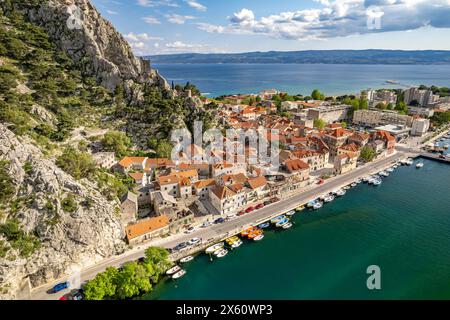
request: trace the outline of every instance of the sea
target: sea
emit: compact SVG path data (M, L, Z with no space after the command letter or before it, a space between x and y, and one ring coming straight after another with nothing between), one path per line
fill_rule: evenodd
M241 93L257 93L265 89L275 89L292 94L310 95L314 89L319 89L327 95L355 94L365 89L371 88L375 89L382 88L400 88L405 89L412 86L427 85L446 86L450 87L450 65L356 65L334 64L154 64L153 67L159 70L162 75L170 82L177 84L184 84L188 82L196 85L205 96L212 97ZM395 84L386 82L394 80Z
M293 217L294 226L288 230L269 229L260 243L247 241L240 247L232 251L224 258L211 260L206 254L200 253L194 260L185 266L187 273L183 278L176 280L167 279L156 286L154 292L142 298L151 300L166 299L353 299L450 299L450 164L429 160L421 160L425 165L421 169L411 166L402 166L385 178L380 186L375 187L363 183L349 190L345 196L337 199L318 210L305 210ZM371 265L379 269L379 289L369 289L366 282L372 273L367 271Z

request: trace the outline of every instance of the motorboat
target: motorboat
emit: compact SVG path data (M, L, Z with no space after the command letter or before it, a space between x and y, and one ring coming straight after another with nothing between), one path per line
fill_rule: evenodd
M361 184L363 181L363 179L361 178L358 179L354 182L357 184Z
M299 206L301 207L297 207L295 210L298 212L303 211L305 208L305 206Z
M228 254L228 250L226 249L221 249L217 251L213 254L218 258L221 258L226 256Z
M370 181L370 177L368 176L367 176L362 179L364 183L368 183Z
M352 188L353 188L357 186L357 183L355 182L350 185Z
M268 222L264 222L266 223L263 223L259 225L258 224L258 228L263 229L265 229L269 227L270 225L270 223Z
M264 234L261 234L252 239L255 241L259 241L263 239L264 238Z
M249 234L256 230L256 227L251 227L241 232L241 236L244 237L248 237Z
M295 215L296 211L294 210L292 210L288 212L287 211L286 216L291 216Z
M407 165L410 166L413 164L413 160L412 159L408 159L406 162Z
M221 242L209 247L205 250L205 253L209 254L213 253L219 249L223 248L224 244L225 243Z
M228 245L232 245L235 242L241 239L238 238L240 237L234 236L232 237L231 237L225 240L225 241Z
M193 256L187 256L187 257L180 259L180 263L186 263L191 261L195 259L194 258Z
M401 166L402 165L406 165L408 161L407 159L403 159L401 160L400 161Z
M388 177L389 175L389 173L385 171L382 171L378 174L383 177Z
M330 196L329 194L326 198L325 196L324 202L328 203L333 201L335 198L331 193Z
M392 173L396 170L392 167L385 170L387 171L385 172Z
M180 266L176 265L175 266L166 271L167 276L168 275L172 275L180 271L181 270L182 270Z
M256 229L248 235L249 240L250 239L253 239L258 236L264 233L263 232L261 229Z
M343 190L348 191L351 187L348 185L344 187L343 186Z
M314 211L315 210L317 210L323 207L323 203L319 202L317 203L313 206Z
M294 225L290 222L287 223L281 227L284 229L288 229L292 227Z
M182 269L182 270L179 271L172 276L172 279L178 279L182 277L187 273L186 271Z
M285 218L284 220L279 221L276 225L276 227L281 227L290 221L288 220L290 219Z
M373 185L376 186L377 186L381 185L382 181L378 179L376 179L373 181Z
M322 202L328 195L329 194L327 194L325 194L323 195L319 198Z
M280 221L284 220L286 217L284 215L280 215L282 216L279 216L269 221L274 224L275 224L279 222Z
M416 168L422 168L424 165L424 163L422 162L420 162L416 164Z
M338 190L335 194L336 194L336 196L340 197L345 195L346 193L347 192L343 189Z
M234 242L230 245L232 249L233 247L233 249L237 248L243 244L243 241L239 239L240 240L238 240Z
M311 208L314 207L314 206L317 202L317 200L313 200L315 201L311 201L307 203L307 207Z

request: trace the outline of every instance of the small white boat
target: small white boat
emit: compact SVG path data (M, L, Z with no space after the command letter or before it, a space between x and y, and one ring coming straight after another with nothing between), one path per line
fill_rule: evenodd
M335 198L334 196L330 194L331 195L326 196L324 200L324 202L328 203L333 201Z
M389 167L386 171L390 173L392 173L396 170L392 167L390 169Z
M402 165L406 165L408 160L407 159L403 159L401 160L400 161L401 166Z
M275 224L285 219L286 217L284 215L280 215L282 216L279 216L270 220L271 223Z
M422 168L424 165L424 163L422 162L420 162L416 164L416 168Z
M180 259L180 263L186 263L191 261L195 259L194 258L193 256L187 256L187 257Z
M205 253L209 254L213 253L219 249L223 248L224 244L223 242L219 243L218 243L212 246L207 248L205 251Z
M263 239L264 238L264 234L261 234L252 239L255 241L259 241Z
M281 227L290 221L288 220L290 219L285 218L284 220L279 221L276 225L276 227Z
M340 197L345 195L346 193L347 192L343 189L340 190L339 190L335 193L336 195L336 196Z
M288 212L287 211L286 216L291 216L295 215L296 211L294 210L292 210Z
M321 202L319 202L317 203L313 206L314 211L315 210L317 210L323 207L323 204Z
M347 191L352 187L348 185L344 187L343 186L343 190Z
M228 250L226 249L222 249L218 250L216 253L215 251L215 256L219 258L225 257L228 253Z
M235 249L236 248L237 248L243 244L243 241L242 240L238 240L236 241L231 244L231 248Z
M357 186L357 183L355 182L350 185L352 188Z
M368 183L369 182L371 178L368 176L367 176L363 178L363 182L366 183Z
M284 225L283 226L282 228L284 229L288 229L292 227L294 225L290 222Z
M172 275L180 271L181 269L182 271L181 267L180 267L177 265L173 267L166 271L167 276L168 275Z
M386 177L390 176L389 175L389 173L385 171L381 171L379 174L379 176Z
M356 184L361 184L363 181L363 179L361 178L355 181Z
M328 198L328 194L323 194L325 195L323 195L319 198L322 202L327 196Z
M187 272L185 270L181 270L179 271L172 276L172 279L178 279L184 276Z
M408 159L406 162L407 165L410 166L413 164L413 160L412 159Z
M381 185L382 181L380 180L376 180L376 178L373 182L374 187L375 186L377 186Z

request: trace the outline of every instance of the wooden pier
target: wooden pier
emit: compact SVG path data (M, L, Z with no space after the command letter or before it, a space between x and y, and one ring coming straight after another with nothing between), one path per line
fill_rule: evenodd
M439 162L449 163L450 165L450 156L446 156L444 159L441 154L436 154L425 152L424 153L420 153L419 156L420 157L432 160L441 161Z

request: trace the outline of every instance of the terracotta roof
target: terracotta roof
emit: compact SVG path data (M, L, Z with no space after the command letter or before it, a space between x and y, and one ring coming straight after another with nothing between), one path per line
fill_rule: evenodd
M213 190L213 192L218 198L222 200L223 199L234 196L237 194L231 190L227 187L223 186L216 186Z
M247 182L247 177L242 173L238 173L240 174L233 174L223 175L222 177L222 181L225 183L232 182L236 182L243 183Z
M180 182L180 178L177 175L173 174L175 175L162 176L158 177L158 182L160 186L165 185L178 183Z
M361 133L356 133L350 137L349 138L349 139L359 141L364 141L368 139L369 139L370 135L369 134Z
M189 178L185 177L183 178L181 178L180 185L180 186L184 187L191 186L191 182Z
M178 177L188 178L197 177L198 175L198 174L197 170L191 170L187 171L177 172L176 175L180 176Z
M204 188L207 187L214 186L216 185L216 181L213 179L207 179L205 180L201 180L194 183L194 187L198 189Z
M129 173L129 176L135 180L142 180L144 176L144 173L140 172L136 173Z
M228 188L232 191L236 193L238 193L244 189L244 185L240 183L236 183L234 184L229 186Z
M137 237L168 226L169 222L169 218L164 215L157 217L148 219L126 227L126 235L128 240L131 240Z
M293 159L291 160L287 160L285 163L286 167L289 172L292 172L306 170L310 168L308 164L299 159Z
M265 177L263 176L258 176L260 177L253 178L248 180L248 183L252 189L256 189L264 186L267 185L267 181Z
M119 163L119 165L125 168L128 168L130 165L135 164L142 164L146 158L147 157L124 157Z
M146 160L145 167L148 168L163 167L170 166L174 166L174 165L173 161L167 158L149 158Z
M359 149L358 145L357 145L353 143L345 145L341 147L340 148L340 149L345 150L347 150L353 152L358 152L359 150Z

